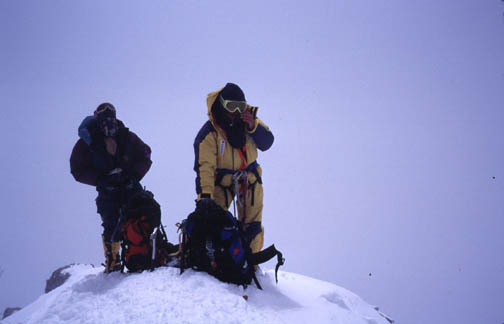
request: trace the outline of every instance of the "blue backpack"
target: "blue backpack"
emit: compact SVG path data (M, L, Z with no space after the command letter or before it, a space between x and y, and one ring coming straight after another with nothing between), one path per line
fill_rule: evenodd
M276 279L278 269L284 262L282 255L273 245L258 253L252 254L249 246L250 242L246 237L234 216L228 211L224 210L216 204L199 206L178 226L182 233L181 252L179 256L180 260L181 272L185 269L190 268L197 271L204 271L224 282L232 283L246 287L253 279L258 288L262 289L255 275L256 265L263 263L277 255L278 261L275 272Z

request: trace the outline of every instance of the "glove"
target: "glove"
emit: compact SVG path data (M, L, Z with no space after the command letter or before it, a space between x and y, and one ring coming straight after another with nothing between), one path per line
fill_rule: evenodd
M124 172L121 168L117 168L100 177L98 181L98 185L109 187L122 187L128 189L132 189L138 181L138 176L132 173L128 173Z
M98 186L105 187L117 187L121 186L123 181L120 173L116 173L110 174L111 173L107 174L104 174L99 177L97 183L98 181Z
M256 111L254 111L247 109L240 115L241 120L245 123L247 130L249 130L250 131L254 129L255 125L255 121L256 117L255 115Z

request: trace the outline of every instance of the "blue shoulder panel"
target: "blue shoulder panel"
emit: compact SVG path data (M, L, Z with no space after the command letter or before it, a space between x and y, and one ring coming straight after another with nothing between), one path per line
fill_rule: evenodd
M94 124L94 116L87 116L81 123L78 129L78 135L88 146L91 145L92 139L91 133L89 129L92 124L93 122Z
M195 139L194 144L195 159L194 166L194 170L197 174L196 179L196 190L197 194L198 194L202 193L201 182L200 184L199 163L199 148L201 143L206 137L209 133L214 132L216 131L211 122L207 121L202 127L198 133Z
M267 130L264 126L259 123L254 133L249 134L253 139L257 146L261 151L265 151L269 149L272 145L274 141L274 137L271 131Z

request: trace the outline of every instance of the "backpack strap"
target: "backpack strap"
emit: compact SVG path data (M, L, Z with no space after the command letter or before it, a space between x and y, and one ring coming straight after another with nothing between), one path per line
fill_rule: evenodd
M255 271L252 276L252 278L254 281L254 282L259 290L263 290L263 289L259 282L255 273Z
M282 253L275 248L274 244L265 249L259 252L250 255L247 260L250 265L256 265L264 263L268 261L277 255L277 263L275 269L275 275L276 283L278 283L277 273L280 266L284 265L285 261L282 255ZM257 278L254 278L254 281L257 281Z

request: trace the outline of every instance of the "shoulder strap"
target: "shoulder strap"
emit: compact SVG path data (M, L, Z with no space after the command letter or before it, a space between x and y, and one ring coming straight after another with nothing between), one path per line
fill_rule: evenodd
M284 265L285 261L283 257L281 252L277 250L273 244L267 248L259 252L250 255L247 260L250 265L256 265L264 263L268 261L274 257L277 256L277 264L275 268L275 277L277 284L278 282L277 274L280 266Z

